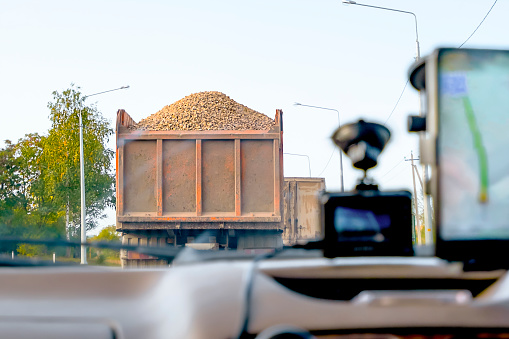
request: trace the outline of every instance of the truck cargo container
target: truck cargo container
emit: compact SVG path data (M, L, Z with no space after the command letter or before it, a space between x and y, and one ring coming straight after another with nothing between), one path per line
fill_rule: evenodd
M322 236L321 221L321 205L319 201L319 196L320 192L325 190L325 178L290 177L284 178L283 198L284 204L284 226L283 239L284 245L293 245L301 241L319 240Z
M270 130L170 131L153 131L133 130L134 120L122 109L117 112L116 139L117 231L122 232L125 241L143 241L151 236L149 230L158 234L157 244L171 244L175 246L183 246L187 243L195 242L215 244L222 249L263 250L282 246L283 221L282 217L283 203L281 194L283 186L282 110L276 110L275 124ZM150 260L142 257L136 259L125 252L122 260ZM200 237L204 230L208 231L205 240Z

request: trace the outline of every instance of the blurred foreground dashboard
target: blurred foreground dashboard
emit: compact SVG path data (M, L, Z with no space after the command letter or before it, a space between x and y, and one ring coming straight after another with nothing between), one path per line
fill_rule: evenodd
M432 258L363 258L347 258L273 259L254 263L250 261L223 261L189 264L163 269L125 270L96 267L64 267L2 268L0 275L0 337L5 338L212 338L238 338L244 323L243 338L509 338L509 282L505 271L463 272L460 266ZM288 329L292 334L282 335Z

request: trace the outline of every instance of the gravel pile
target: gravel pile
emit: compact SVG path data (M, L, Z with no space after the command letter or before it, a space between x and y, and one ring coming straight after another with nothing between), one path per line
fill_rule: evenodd
M159 111L144 119L130 128L132 130L154 130L158 131L175 130L191 130L195 131L210 130L266 130L271 128L275 124L274 120L265 115L238 103L221 92L213 91L192 94L165 107Z

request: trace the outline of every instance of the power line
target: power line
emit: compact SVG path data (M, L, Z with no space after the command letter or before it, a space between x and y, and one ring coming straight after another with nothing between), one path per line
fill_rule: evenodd
M477 27L471 34L458 48L460 48L473 36L483 23L487 17L490 13L497 2L499 0L495 0L493 4L482 20Z
M401 176L399 175L408 169L405 167L404 167L395 175L389 179L385 181L384 180L384 184L386 184L399 177Z
M390 118L398 105L402 97L409 82L409 80L407 80L403 89L396 103L389 116L384 123L384 127L385 126L387 122Z
M494 7L498 0L495 0L493 4L482 20L476 28L471 34L458 48L460 48L473 36L483 23ZM394 107L389 116L386 120L384 124L385 125L392 115L397 107L403 95L408 84L409 80L408 79Z
M404 158L399 162L392 168L380 177L380 179L384 177L397 167L406 159Z
M318 176L319 177L321 176L328 166L337 148L338 147L334 147L334 148L328 161L326 165L323 170L322 170Z

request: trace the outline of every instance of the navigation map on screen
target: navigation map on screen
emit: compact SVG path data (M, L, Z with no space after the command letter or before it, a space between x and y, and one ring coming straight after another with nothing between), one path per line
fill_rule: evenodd
M439 118L438 157L440 181L440 213L441 237L446 240L509 239L509 55L508 51L466 50L443 50L439 52L438 65L438 110Z

